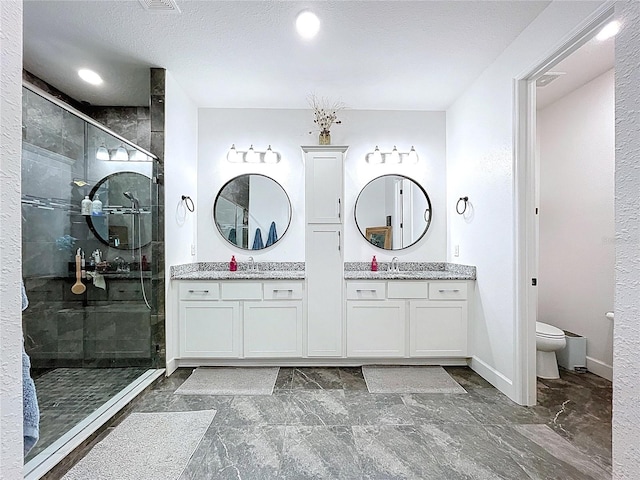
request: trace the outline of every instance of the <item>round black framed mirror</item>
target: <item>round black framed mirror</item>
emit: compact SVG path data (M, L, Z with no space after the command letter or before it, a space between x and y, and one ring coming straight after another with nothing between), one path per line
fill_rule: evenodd
M213 213L214 221L221 235L226 241L239 248L246 250L260 250L276 243L284 236L289 227L291 220L291 205L288 195L280 184L271 178L260 174L244 174L229 180L219 191L214 204Z
M152 239L151 190L151 179L141 173L125 171L108 175L95 184L89 195L90 199L94 201L90 216L86 214L86 220L90 229L99 241L113 248L124 250L132 250L148 245ZM102 202L101 208L96 204L96 200Z
M377 247L387 250L399 250L410 247L419 241L426 233L431 223L432 211L430 199L423 187L411 178L400 175L393 174L377 177L364 186L357 198L354 213L356 225L364 238L370 243Z

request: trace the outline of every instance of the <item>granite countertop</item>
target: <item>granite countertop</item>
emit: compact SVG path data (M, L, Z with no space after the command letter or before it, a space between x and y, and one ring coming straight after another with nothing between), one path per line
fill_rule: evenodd
M398 267L398 271L391 271L390 266L390 262L378 262L378 271L374 272L370 270L370 263L366 262L345 262L344 278L348 280L387 280L391 279L406 280L476 280L476 268L472 266L462 265L443 262L399 262Z
M294 280L305 279L305 275L304 262L255 262L256 270L251 270L248 262L238 262L238 268L236 272L229 271L229 262L202 262L190 264L171 266L171 279L176 280Z

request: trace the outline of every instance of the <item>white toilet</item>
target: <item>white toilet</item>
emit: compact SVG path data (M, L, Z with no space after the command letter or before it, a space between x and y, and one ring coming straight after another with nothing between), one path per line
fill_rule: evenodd
M548 379L555 379L559 378L558 365L555 352L562 349L566 346L566 339L563 331L551 325L541 322L536 322L536 369L538 377Z

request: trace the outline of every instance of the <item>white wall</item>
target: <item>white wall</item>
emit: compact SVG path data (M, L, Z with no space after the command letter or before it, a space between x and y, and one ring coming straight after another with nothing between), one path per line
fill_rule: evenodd
M257 261L304 261L304 165L300 145L317 145L317 133L308 134L313 127L311 110L214 109L199 109L198 161L198 261L228 261L233 254L240 262L253 255ZM443 261L446 253L445 176L445 112L345 111L339 116L343 123L331 129L332 145L349 145L346 156L344 209L345 221L345 261L369 261L375 253L380 261L390 259L395 253L404 260ZM412 178L422 184L430 196L434 210L434 217L429 232L418 245L402 251L387 254L367 243L356 228L354 217L354 206L358 193L372 178L389 173L403 174ZM281 184L289 196L292 204L292 221L288 232L274 247L255 252L243 251L232 246L222 238L213 222L212 209L218 191L227 180L244 173L260 173L271 177ZM255 164L232 164L226 161L226 154L232 143L240 150L246 150L252 143L256 150L264 151L269 144L283 156L281 162L275 165ZM372 151L378 144L381 150L390 152L394 144L402 151L408 151L414 145L420 157L418 165L369 165L365 160L365 154Z
M613 356L613 323L604 316L606 312L613 310L615 249L614 244L614 164L615 160L614 73L612 69L536 113L539 144L540 179L538 320L587 337L588 369L611 380Z
M514 123L513 80L536 66L576 33L576 28L599 7L601 2L553 2L541 13L447 111L447 191L449 222L448 256L452 260L453 245L460 245L460 255L456 262L477 266L477 280L475 300L475 319L471 327L471 348L474 355L472 366L508 396L517 398L514 386L515 364L515 322L514 299L515 292L514 231ZM468 196L473 208L473 215L468 221L455 213L455 204L458 198Z
M638 121L640 109L640 70L638 66L640 47L640 2L617 2L616 7L616 17L621 21L623 28L616 38L616 169L615 173L616 193L615 207L616 223L616 284L614 340L613 449L613 479L636 479L640 470L640 398L638 391L640 384L640 242L640 163L640 139Z
M197 196L197 142L198 124L197 107L182 88L176 82L171 72L167 71L165 85L165 215L165 234L166 320L177 319L177 303L173 300L177 297L170 279L170 266L192 262L195 258L191 253L191 245L196 243L196 215L200 207ZM171 370L171 361L177 354L177 322L167 320L166 341L166 357ZM194 213L188 211L181 199L182 195L188 195L193 199L196 209Z
M1 48L0 67L0 261L0 463L0 479L22 479L23 450L22 445L22 412L21 347L22 338L20 281L21 273L21 222L20 211L21 159L21 135L22 95L21 86L22 64L22 1L1 1L0 6L0 44Z

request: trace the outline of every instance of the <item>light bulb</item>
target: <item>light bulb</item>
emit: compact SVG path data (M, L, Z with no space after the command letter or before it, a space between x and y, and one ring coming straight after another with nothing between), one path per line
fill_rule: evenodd
M111 156L111 160L118 161L128 161L129 159L127 150L126 150L122 144L117 148L118 149L113 150Z
M79 77L88 83L95 85L99 85L103 83L103 81L99 74L91 70L87 69L79 69L78 72Z
M620 32L621 25L619 21L614 20L610 22L602 28L596 37L597 40L602 41L606 40L616 35Z
M97 149L96 154L96 160L103 160L101 161L109 160L110 158L109 152L104 143Z
M254 149L252 144L247 152L246 151L245 158L245 162L250 163L258 163L260 159L258 153L257 155Z
M408 155L408 159L409 163L417 164L418 162L418 156L416 151L415 150L414 146L412 146L410 151Z
M394 145L393 149L390 155L390 163L400 163L400 155L395 145Z
M270 145L269 145L264 155L264 163L277 163L278 161L277 154L272 150Z
M231 163L237 163L241 161L241 160L240 156L239 156L234 144L233 143L227 154L227 160Z
M147 161L148 159L147 155L142 152L138 150L132 150L130 151L129 152L129 160L132 161Z
M369 159L369 163L376 164L381 164L383 160L382 157L381 153L378 147L379 146L376 146L374 152L370 155Z
M320 22L317 16L313 12L307 11L303 11L297 16L296 21L296 29L300 36L306 39L310 39L314 37L318 32L320 27Z

